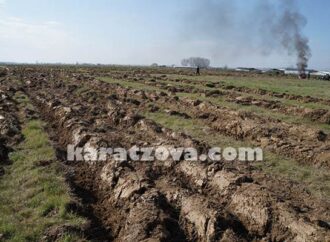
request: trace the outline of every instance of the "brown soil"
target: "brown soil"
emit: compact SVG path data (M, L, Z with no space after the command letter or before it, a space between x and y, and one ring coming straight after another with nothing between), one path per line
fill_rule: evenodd
M130 90L115 85L111 85L79 75L71 75L63 81L63 73L36 69L32 71L16 70L23 83L22 88L30 97L41 116L48 124L48 131L56 145L59 155L71 171L69 179L82 201L82 207L78 209L91 219L91 223L85 232L89 239L119 241L326 241L330 239L329 220L330 203L313 198L301 185L285 180L280 180L264 174L259 170L252 168L249 164L216 162L137 162L129 160L120 162L109 159L105 162L90 163L86 162L65 162L66 144L73 144L86 147L95 147L101 144L113 147L152 146L160 145L194 147L204 150L209 146L182 133L176 133L138 114L136 110L142 110L157 102L169 106L169 115L179 115L188 118L197 118L202 115L209 114L205 120L206 124L228 135L243 139L250 139L259 144L267 144L268 147L317 164L325 164L320 157L312 154L317 151L326 151L329 147L328 139L312 130L271 120L263 120L253 115L236 112L207 103L167 96L165 93ZM87 86L89 90L77 95L77 90L83 86Z
M8 165L10 161L9 162L8 154L12 151L12 147L16 144L22 139L19 121L18 120L18 113L17 104L14 99L16 91L15 87L6 79L2 79L4 80L0 80L1 85L0 86L0 176L4 174L3 166Z

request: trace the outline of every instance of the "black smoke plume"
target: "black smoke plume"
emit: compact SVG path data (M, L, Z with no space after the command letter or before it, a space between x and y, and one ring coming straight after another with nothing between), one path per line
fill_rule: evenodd
M296 64L298 69L300 73L305 73L305 71L308 66L308 62L311 55L311 51L309 46L309 42L308 38L303 35L302 31L303 27L307 24L306 18L300 13L295 5L295 0L280 0L279 13L272 13L272 16L276 16L275 21L273 20L268 22L271 30L271 37L273 37L281 43L282 47L284 47L289 55L295 55L297 60ZM270 8L267 9L274 9L272 5L269 3Z
M219 58L226 56L230 58L231 56L236 57L240 55L258 52L263 55L275 52L280 53L284 50L288 55L296 57L296 65L300 72L304 72L308 65L311 54L308 38L303 35L303 29L307 23L306 18L300 13L295 0L248 0L249 4L244 3L244 7L243 11L237 11L242 5L243 0L205 0L197 2L190 12L186 15L184 29L183 33L188 42L190 41L204 44L203 50L208 49L204 46L209 46L209 51Z

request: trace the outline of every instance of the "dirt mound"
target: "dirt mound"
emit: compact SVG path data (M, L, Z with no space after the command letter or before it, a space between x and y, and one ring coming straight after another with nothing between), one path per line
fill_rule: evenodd
M19 142L22 138L20 127L18 120L17 114L18 110L17 111L16 103L13 99L14 92L7 90L11 89L8 85L6 88L6 84L1 87L0 92L0 164L6 164L9 160L8 155L10 151L12 151L11 147ZM2 171L3 174L3 168Z
M9 73L9 69L5 67L1 67L0 65L0 77L4 77L8 75Z
M304 115L314 121L319 121L326 124L330 124L330 111L322 109L317 109L319 110L308 110Z

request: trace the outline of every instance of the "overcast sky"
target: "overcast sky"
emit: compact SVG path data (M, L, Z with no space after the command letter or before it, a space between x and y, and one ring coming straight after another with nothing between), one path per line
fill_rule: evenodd
M236 7L229 6L226 13L226 19L234 16L236 24L242 25L245 18L249 18L241 28L235 29L235 35L223 31L223 36L217 34L217 39L205 39L205 30L193 25L200 16L190 14L197 11L203 2L212 0L168 0L164 1L148 0L0 0L0 61L27 62L60 62L71 63L80 62L112 64L134 64L149 65L155 62L161 64L180 64L182 58L193 56L200 56L210 58L213 66L231 66L280 67L295 66L295 58L280 50L274 50L265 55L258 47L257 41L254 43L253 21L259 17L246 14L258 0L236 0ZM321 69L330 69L330 33L329 29L330 19L330 1L320 0L298 0L298 6L302 14L306 16L308 22L302 33L309 38L312 51L310 67ZM220 19L219 26L223 26L224 22Z

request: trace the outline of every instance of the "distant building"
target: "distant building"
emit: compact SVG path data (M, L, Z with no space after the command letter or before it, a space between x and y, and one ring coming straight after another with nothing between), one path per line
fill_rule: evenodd
M247 68L243 67L239 67L235 69L235 71L242 72L251 72L258 73L262 73L262 71L258 69L254 68Z
M287 75L299 75L299 70L298 69L288 68L284 70L284 73Z
M298 69L294 68L286 68L285 70L284 68L284 73L287 75L299 75L300 73ZM311 74L317 72L316 70L309 69L305 70L306 73L310 73Z
M313 76L317 76L322 77L323 76L330 75L330 72L324 71L317 71L310 74Z
M263 69L262 72L267 74L276 75L284 75L285 73L286 72L282 69L279 69L274 68L270 69Z

